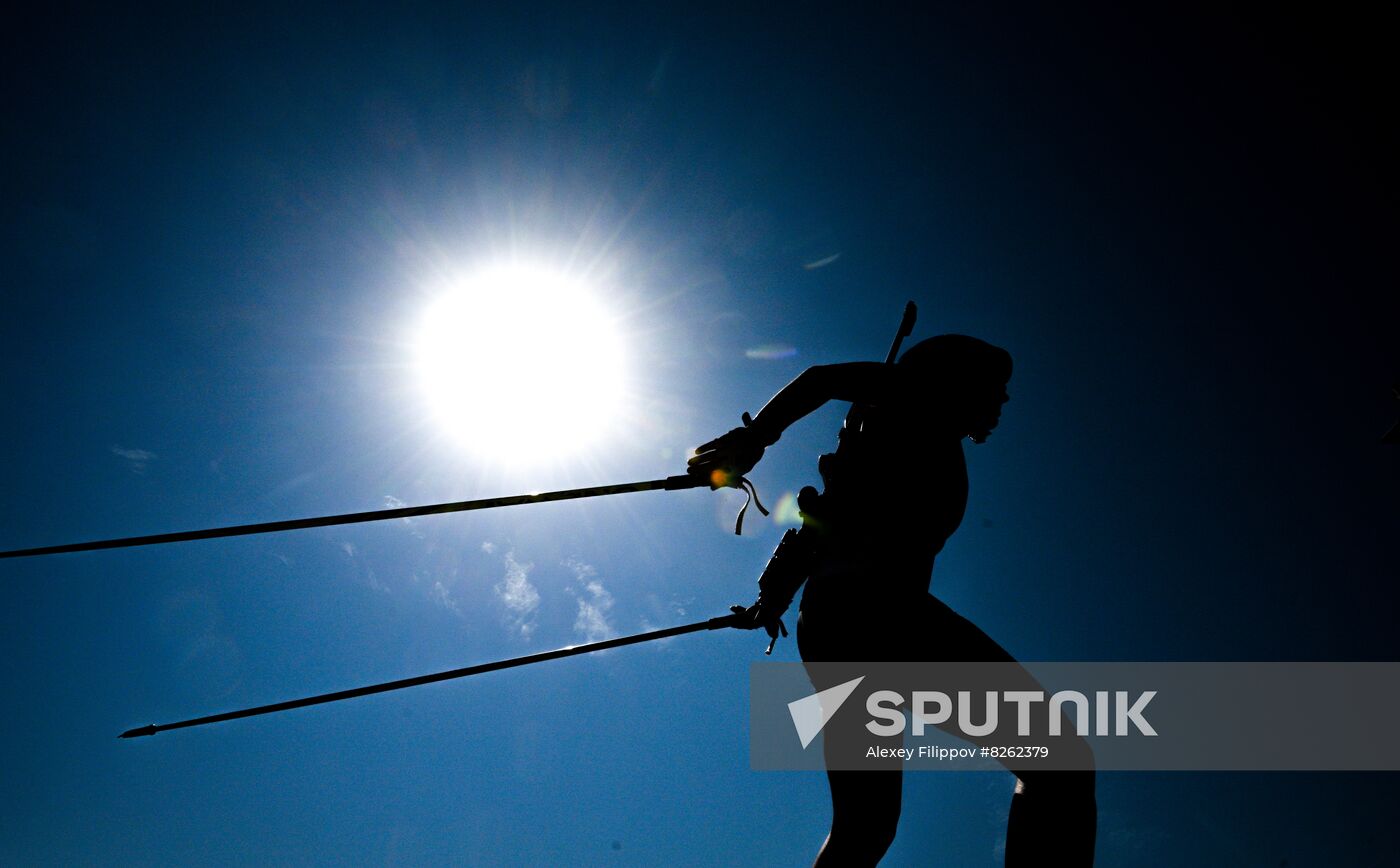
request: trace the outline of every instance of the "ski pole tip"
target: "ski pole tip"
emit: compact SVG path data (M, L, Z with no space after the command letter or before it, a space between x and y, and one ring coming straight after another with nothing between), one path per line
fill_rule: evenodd
M125 739L146 736L153 736L157 731L156 724L149 724L143 727L133 728L122 733L118 738Z

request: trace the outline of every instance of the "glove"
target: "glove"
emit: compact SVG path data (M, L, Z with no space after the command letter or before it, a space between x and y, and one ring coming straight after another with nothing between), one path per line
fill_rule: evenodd
M788 637L788 632L781 618L782 612L774 612L765 608L760 600L748 608L736 605L729 608L736 617L735 627L739 629L754 629L763 628L771 638L765 654L770 654L779 636Z
M767 446L774 442L760 434L748 413L743 413L743 425L697 447L695 456L688 460L687 474L705 479L712 490L722 487L741 487L741 480L761 459Z

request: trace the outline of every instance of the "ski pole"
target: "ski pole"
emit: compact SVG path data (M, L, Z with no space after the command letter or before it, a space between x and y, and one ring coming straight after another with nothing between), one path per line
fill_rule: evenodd
M0 552L0 559L28 557L229 537L442 514L655 490L679 490L710 485L708 480L689 475L677 475L662 479L445 503L239 525L30 548Z
M128 730L118 738L133 738L152 735L168 730L198 726L344 700L568 657L706 630L714 630L738 625L738 613L698 622L543 652L345 690L338 691L159 725L153 724Z

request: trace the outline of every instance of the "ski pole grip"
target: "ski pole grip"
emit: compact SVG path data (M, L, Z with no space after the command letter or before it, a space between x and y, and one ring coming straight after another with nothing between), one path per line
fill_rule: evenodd
M745 613L741 610L727 615L713 618L706 622L706 630L712 630L723 629L733 627L738 627L741 619Z

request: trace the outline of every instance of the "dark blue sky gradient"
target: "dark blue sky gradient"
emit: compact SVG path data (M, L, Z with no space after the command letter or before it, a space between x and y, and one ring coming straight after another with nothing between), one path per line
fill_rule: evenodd
M938 561L933 590L1024 660L1393 660L1397 449L1377 443L1400 411L1388 390L1399 377L1392 54L1377 21L1198 11L995 9L891 14L807 8L733 14L492 4L478 8L126 13L70 9L17 19L3 39L3 450L9 494L0 505L0 548L448 500L680 473L687 448L726 430L809 364L882 357L906 299L921 305L916 338L958 330L1007 346L1017 364L1002 428L968 454L973 490L966 521ZM119 743L122 729L570 644L590 578L605 586L616 634L707 617L746 601L783 527L754 519L743 539L728 533L738 495L686 492L3 564L0 860L10 864L311 862L504 865L807 864L829 820L821 778L747 771L747 668L762 646L752 635L709 635L264 719ZM404 337L438 267L512 254L594 272L626 332L635 375L623 435L581 458L528 471L481 463L422 421ZM1104 775L1101 866L1389 865L1393 775ZM901 833L887 864L998 865L1010 776L911 775ZM830 406L788 432L753 476L768 500L812 482L845 408ZM541 595L526 638L499 599L509 552ZM767 343L796 349L780 359L745 355Z

